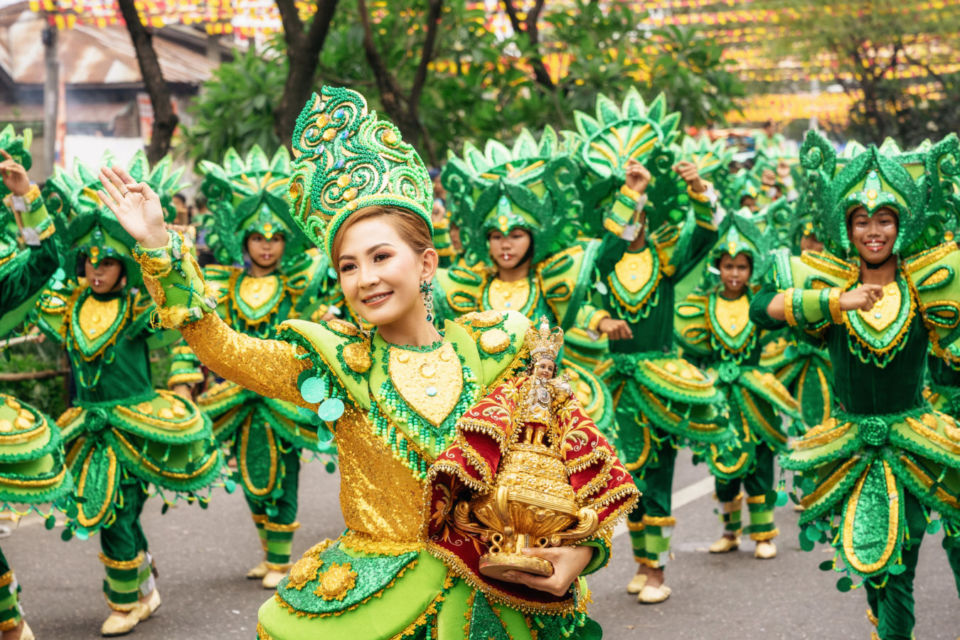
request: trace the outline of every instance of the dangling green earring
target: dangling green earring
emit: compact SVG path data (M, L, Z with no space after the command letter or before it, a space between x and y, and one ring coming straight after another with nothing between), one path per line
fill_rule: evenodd
M424 281L420 283L420 291L427 314L426 318L428 322L432 323L434 318L433 299L433 289L432 282L428 281Z

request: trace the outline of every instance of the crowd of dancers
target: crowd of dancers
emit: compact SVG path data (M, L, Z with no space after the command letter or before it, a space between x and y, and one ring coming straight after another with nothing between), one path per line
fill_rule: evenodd
M667 600L676 451L686 446L713 474L721 519L711 553L731 552L749 535L760 561L777 556L775 507L796 503L804 549L831 544L840 591L863 582L874 639L910 640L914 624L913 580L922 538L939 529L960 596L960 256L960 141L954 135L910 149L848 143L841 152L817 132L809 131L797 153L768 130L748 155L709 139L686 137L662 95L647 104L632 88L618 101L600 95L594 113L573 113L576 131L521 132L510 147L494 139L451 156L442 170L429 173L414 149L353 90L326 87L303 108L290 146L269 157L258 148L199 163L200 189L210 208L191 225L174 218L184 176L168 160L60 168L39 187L29 181L29 139L7 127L0 134L4 196L0 224L0 337L40 332L63 348L70 362L71 406L58 418L0 392L0 496L6 508L66 519L61 538L99 539L109 613L100 630L105 637L129 633L161 605L152 558L139 518L148 498L208 502L215 487L241 487L262 545L246 577L275 592L259 610L257 633L262 640L313 638L600 638L603 630L587 614L586 576L609 562L614 525L626 516L637 572L625 589L646 605ZM573 546L540 544L533 551L553 566L549 577L514 571L493 579L479 568L491 540L463 526L457 503L490 493L515 422L490 417L521 402L524 380L550 361L565 399L543 415L566 452L564 481L600 515L597 534ZM347 531L292 560L301 463L315 459L340 475L340 503ZM3 640L34 638L21 613L19 583L0 553L0 630ZM155 349L170 354L165 388L157 389L149 363ZM530 327L542 320L563 330L562 350Z

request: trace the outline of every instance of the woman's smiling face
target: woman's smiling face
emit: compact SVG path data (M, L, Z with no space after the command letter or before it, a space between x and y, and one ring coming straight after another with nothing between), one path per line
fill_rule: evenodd
M433 276L428 253L419 254L411 248L384 215L358 221L345 230L337 260L340 283L347 303L368 322L376 326L390 325L415 313L425 314L420 292L420 282Z
M876 211L871 217L864 207L858 207L849 214L848 223L849 234L851 242L862 259L869 264L876 265L885 263L893 253L893 249L898 233L898 218L896 212L889 208L884 207Z

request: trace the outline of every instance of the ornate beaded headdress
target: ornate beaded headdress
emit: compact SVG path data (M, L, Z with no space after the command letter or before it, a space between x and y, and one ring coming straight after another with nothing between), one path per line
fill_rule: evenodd
M539 326L528 328L525 340L531 355L531 363L535 363L541 360L548 359L555 362L563 345L563 331L558 327L551 328L546 316L540 318Z
M854 208L862 206L870 215L885 207L897 212L899 220L899 231L893 250L896 255L907 252L922 236L932 217L953 215L952 180L960 171L960 142L954 133L934 145L925 144L912 151L903 152L890 140L878 148L873 145L866 148L854 144L839 158L830 143L816 132L810 131L800 151L801 162L806 174L804 199L812 215L819 220L826 236L824 240L844 254L852 252L852 245L847 233L847 217Z
M766 265L775 247L771 225L762 225L758 225L758 217L746 208L735 213L730 213L723 218L718 229L718 239L710 253L709 264L713 268L724 255L735 257L742 253L750 256L752 263L751 282L759 281L766 271ZM766 229L761 231L761 226Z
M77 161L70 172L58 168L43 189L46 205L51 214L68 222L66 238L69 245L67 264L75 264L79 255L87 255L95 266L106 257L120 260L125 266L128 287L139 287L141 271L131 252L135 242L108 208L101 203L97 190L102 188L96 170ZM126 170L135 181L147 183L160 198L166 221L172 221L176 214L171 198L185 186L180 181L183 169L173 170L170 156L163 158L152 170L144 153L138 150ZM109 155L102 160L104 165L115 164Z
M366 101L360 93L344 88L323 86L320 95L313 95L298 117L293 137L294 170L290 185L294 221L310 240L330 254L337 230L352 213L371 206L395 206L411 212L423 219L432 233L432 184L424 164L412 146L402 141L399 131L393 124L377 118L376 112L368 112Z
M227 151L222 164L205 161L200 162L200 169L205 174L201 189L208 198L211 215L205 225L208 230L208 243L217 261L224 265L242 263L245 238L256 231L268 239L280 233L285 238L284 263L301 257L309 242L294 222L290 212L290 205L287 198L291 173L290 160L287 150L282 146L270 160L258 146L254 146L244 159L232 148Z
M487 234L496 229L505 235L519 227L532 235L534 264L570 245L576 237L581 210L578 187L580 176L579 168L570 155L564 152L554 130L547 126L538 142L529 131L523 130L511 149L495 140L487 141L483 153L469 142L465 145L462 159L451 153L440 179L449 196L452 220L460 228L466 262L472 265L490 259L487 247Z
M665 96L661 93L647 106L635 88L631 87L621 106L602 94L597 97L596 118L577 110L574 114L577 130L584 140L579 148L579 159L595 180L586 190L583 196L586 213L591 212L624 183L626 164L632 159L642 162L651 173L652 179L646 193L648 197L648 222L653 229L665 222L679 222L685 217L689 202L685 183L672 169L677 159L671 145L679 134L680 113L667 113Z

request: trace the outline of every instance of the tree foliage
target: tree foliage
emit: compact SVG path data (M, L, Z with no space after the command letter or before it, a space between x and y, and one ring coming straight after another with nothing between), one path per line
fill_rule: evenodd
M803 37L788 37L770 40L768 46L773 57L796 56L813 68L830 70L836 84L855 100L848 131L841 132L864 142L879 142L891 136L903 144L912 146L925 138L955 130L960 126L960 83L956 74L939 74L936 69L940 63L956 61L956 36L960 29L960 7L948 3L939 10L931 10L930 3L916 0L853 0L840 4L827 0L798 0L790 4L794 12L782 14L781 25L786 33L803 34ZM777 5L776 0L771 0L765 4Z
M230 61L221 64L188 109L194 120L194 124L184 129L182 148L193 160L208 159L219 163L228 148L234 147L243 155L256 144L270 156L282 144L275 130L275 113L280 100L287 72L287 60L280 42L280 51L273 45L264 51L249 50Z
M646 30L639 15L622 3L601 4L585 0L568 3L540 3L539 13L511 13L516 25L512 37L503 38L485 28L486 13L465 0L392 0L388 3L340 0L319 58L314 91L325 83L350 87L362 92L372 107L396 123L430 163L441 162L449 150L457 151L465 140L512 139L524 126L536 130L548 124L558 128L571 128L574 109L593 110L598 92L618 98L632 85L650 98L665 90L670 107L681 112L687 126L721 121L745 90L720 57L721 47L694 29ZM260 137L267 109L254 108L252 102L258 95L268 102L283 88L283 41L277 40L268 55L278 56L272 62L256 61L253 52L224 65L198 98L196 125L187 133L192 157L220 157L229 144L246 149L256 140L265 149L274 149L279 141ZM367 30L361 12L367 10ZM562 72L550 74L559 63Z

